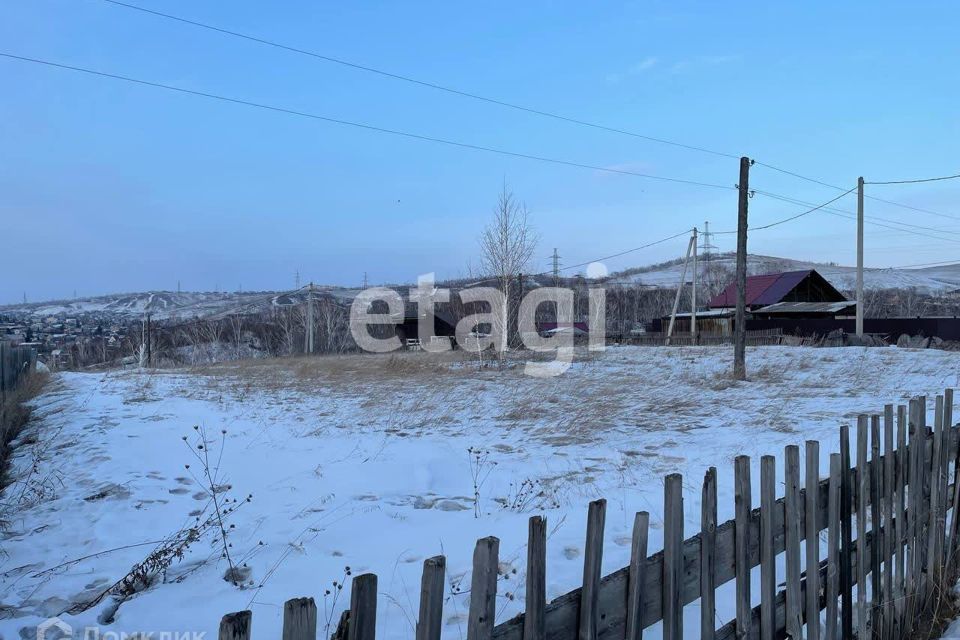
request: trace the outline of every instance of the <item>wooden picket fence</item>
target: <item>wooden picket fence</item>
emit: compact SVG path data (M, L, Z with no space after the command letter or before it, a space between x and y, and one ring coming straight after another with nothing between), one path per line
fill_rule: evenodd
M0 341L0 392L4 401L7 394L15 389L25 377L31 374L36 369L36 350L31 347L16 346L6 341Z
M648 512L635 515L630 565L601 578L602 544L606 504L602 499L589 504L582 587L547 603L545 595L546 522L538 515L530 519L527 553L526 612L495 626L499 540L493 536L479 540L474 549L467 640L641 640L646 627L662 622L662 637L673 640L684 637L683 606L700 600L700 624L694 635L710 640L734 638L905 639L957 574L960 543L956 505L960 496L960 429L952 426L953 390L936 400L934 428L927 427L927 398L916 397L906 406L887 405L882 415L858 416L852 468L849 426L840 427L840 452L829 456L829 476L821 477L819 442L806 441L805 479L801 482L799 446L786 446L784 460L784 497L776 498L776 457L761 457L759 509L753 507L750 457L740 456L735 459L735 519L717 525L717 469L709 468L703 481L700 532L685 539L681 475L665 477L663 550L648 556ZM350 608L343 612L334 640L374 640L377 605L377 576L369 573L353 577ZM439 555L424 562L415 640L440 640L445 583L445 558ZM289 600L284 608L282 640L316 640L317 609L312 598ZM251 611L224 615L220 627L220 640L250 640ZM734 619L716 629L716 589L735 580ZM752 606L751 569L760 566L759 607ZM784 554L784 575L777 575L778 555ZM825 555L820 532L826 533Z

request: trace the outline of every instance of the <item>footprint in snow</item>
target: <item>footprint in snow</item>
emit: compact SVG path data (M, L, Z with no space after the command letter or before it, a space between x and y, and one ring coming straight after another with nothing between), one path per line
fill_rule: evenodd
M572 546L568 546L563 549L563 554L566 559L571 560L575 559L579 557L581 552L579 548Z

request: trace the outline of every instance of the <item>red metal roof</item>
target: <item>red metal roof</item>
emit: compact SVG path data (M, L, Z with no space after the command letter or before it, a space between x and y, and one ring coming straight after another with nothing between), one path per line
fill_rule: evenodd
M801 282L812 273L812 270L797 271L753 276L747 277L746 296L746 303L747 307L761 305L765 306L778 303ZM736 283L734 282L727 286L725 290L711 300L709 306L713 308L736 307Z

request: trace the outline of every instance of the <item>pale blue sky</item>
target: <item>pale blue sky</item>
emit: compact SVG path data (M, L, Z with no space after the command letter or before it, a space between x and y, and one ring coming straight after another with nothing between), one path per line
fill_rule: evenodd
M298 267L304 280L358 286L366 270L371 282L414 281L418 273L457 276L477 264L477 241L504 177L529 208L542 238L535 269L544 269L555 245L568 265L628 249L710 220L714 230L734 226L737 194L459 149L187 96L0 58L0 212L5 240L0 281L0 302L111 292L175 288L179 279L186 290L290 288ZM960 4L953 2L751 3L368 3L136 0L144 6L455 88L637 132L751 157L838 185L853 186L858 175L877 180L958 173L960 141ZM513 111L190 27L95 0L1 0L0 50L389 128L577 162L728 185L736 183L738 162ZM960 222L868 201L867 214L944 230L941 240L868 226L867 265L884 266L948 260L957 255ZM819 211L795 222L751 235L750 251L851 264L854 259L854 223ZM960 180L918 186L869 188L874 195L960 217ZM819 204L838 192L755 166L751 186ZM681 254L683 239L608 262L611 270L659 261ZM757 226L803 210L759 195L751 201L751 223ZM856 200L849 196L835 205L853 211ZM730 235L715 242L726 251L734 246Z

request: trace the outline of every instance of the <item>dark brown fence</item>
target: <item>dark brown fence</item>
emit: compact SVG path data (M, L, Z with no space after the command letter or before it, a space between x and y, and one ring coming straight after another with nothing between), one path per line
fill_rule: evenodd
M733 344L733 333L716 333L704 332L698 333L696 340L687 332L675 332L668 340L666 332L650 332L622 337L622 342L644 346L662 346L666 345L679 346L689 346L695 344L702 346L712 346L728 344ZM747 331L746 341L748 346L769 346L782 344L783 331L778 329L753 330Z
M840 453L830 454L829 476L821 476L819 442L807 441L805 469L801 473L799 447L791 444L784 451L784 497L777 498L775 457L761 457L759 509L753 506L750 457L740 456L735 459L735 519L717 525L717 469L707 470L702 489L700 532L685 538L681 475L673 474L665 478L663 550L648 556L648 512L635 514L630 565L601 578L606 501L598 500L589 505L582 586L548 603L545 598L546 526L540 515L529 519L525 612L499 625L494 625L499 543L495 536L479 540L474 549L467 640L641 640L645 629L660 622L664 639L683 638L683 606L700 601L700 628L688 635L713 640L733 638L827 638L906 638L956 577L960 544L956 508L960 491L960 429L952 427L953 390L936 400L933 429L927 426L927 398L915 397L908 406L887 405L881 415L859 415L851 465L850 429L840 428ZM344 612L334 639L374 640L377 575L365 574L353 578L350 609ZM445 558L439 555L424 562L416 640L438 640L441 635ZM284 607L283 640L316 640L316 609L313 599L297 598ZM246 611L222 617L219 639L248 640L252 613ZM716 589L733 580L736 594L725 609L736 612L732 620L716 629ZM752 606L751 569L760 566L759 607ZM778 575L777 559L783 553L785 571ZM825 555L820 533L826 532Z

